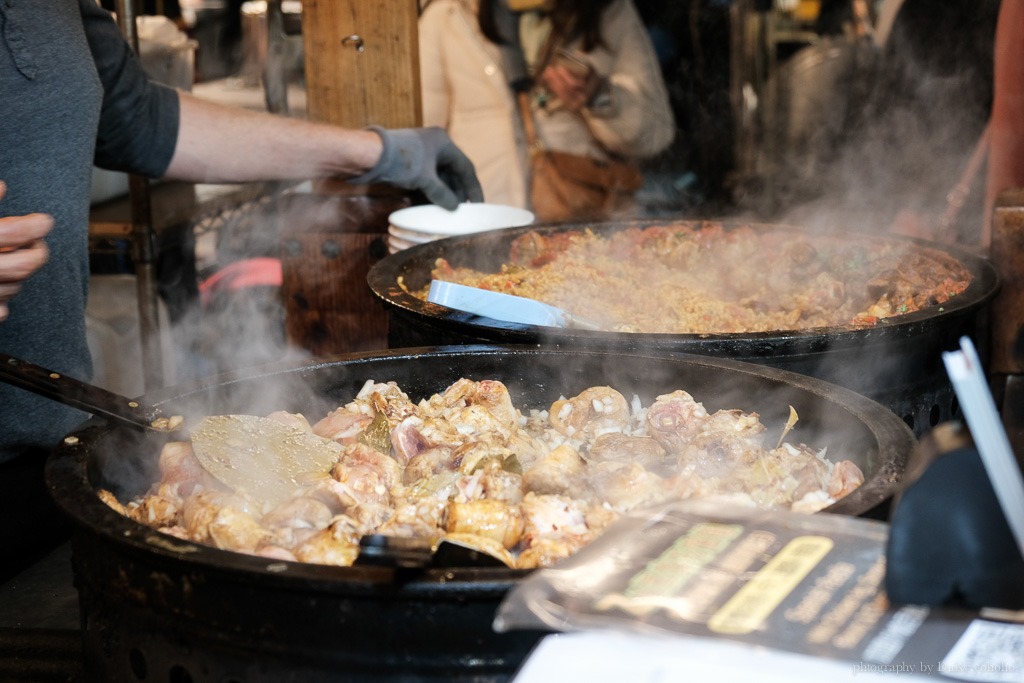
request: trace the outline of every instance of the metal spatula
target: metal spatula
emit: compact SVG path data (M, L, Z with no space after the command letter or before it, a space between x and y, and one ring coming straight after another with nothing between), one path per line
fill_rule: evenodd
M599 330L604 328L595 321L577 316L557 307L531 299L438 280L432 280L428 295L428 301L462 311L505 321L533 325Z

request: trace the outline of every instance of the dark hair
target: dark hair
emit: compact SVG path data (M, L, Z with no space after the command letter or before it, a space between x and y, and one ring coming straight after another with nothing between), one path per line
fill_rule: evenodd
M605 43L600 33L600 23L603 12L616 0L554 0L553 6L548 12L553 24L552 32L557 43L566 43L578 37L581 39L583 52L589 52ZM478 15L478 19L482 33L493 43L502 44L506 42L498 31L494 13L494 4L505 0L481 0Z

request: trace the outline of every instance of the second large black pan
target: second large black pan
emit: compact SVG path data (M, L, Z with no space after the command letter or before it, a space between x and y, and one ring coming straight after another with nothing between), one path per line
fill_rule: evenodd
M692 334L628 333L522 325L457 311L421 300L409 292L428 286L438 257L460 266L494 273L507 261L513 240L533 229L546 236L587 228L601 234L654 225L694 226L701 221L649 219L619 222L550 224L492 231L434 241L397 252L375 264L368 274L368 285L389 310L389 345L394 348L430 345L493 343L500 344L540 344L556 348L592 348L636 352L680 352L743 360L812 376L850 389L881 402L903 418L919 436L938 423L956 417L954 393L942 365L941 352L958 349L961 336L976 336L987 332L985 314L1001 283L993 266L987 260L958 247L899 237L848 233L833 236L863 242L867 249L883 241L910 249L935 249L962 263L971 273L971 286L950 301L865 328L833 327L754 333ZM801 233L799 227L722 221L725 230L748 225L758 230Z

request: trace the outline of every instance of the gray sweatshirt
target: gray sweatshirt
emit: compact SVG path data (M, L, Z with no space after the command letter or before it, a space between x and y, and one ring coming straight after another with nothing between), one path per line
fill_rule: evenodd
M88 278L88 226L92 165L157 177L167 169L177 140L179 107L176 91L150 82L111 16L93 0L0 0L0 177L8 186L6 198L0 199L0 217L42 212L54 216L54 228L47 240L51 258L9 302L10 316L0 323L0 351L87 381L91 375L91 361L84 331ZM35 448L48 449L88 416L19 389L0 383L0 462Z

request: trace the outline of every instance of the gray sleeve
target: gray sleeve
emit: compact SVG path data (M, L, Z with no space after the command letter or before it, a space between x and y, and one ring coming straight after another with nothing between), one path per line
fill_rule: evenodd
M79 0L86 35L104 91L94 162L101 167L155 177L163 175L169 165L176 145L179 125L179 102L176 90L148 80L138 59L110 14L93 0Z

